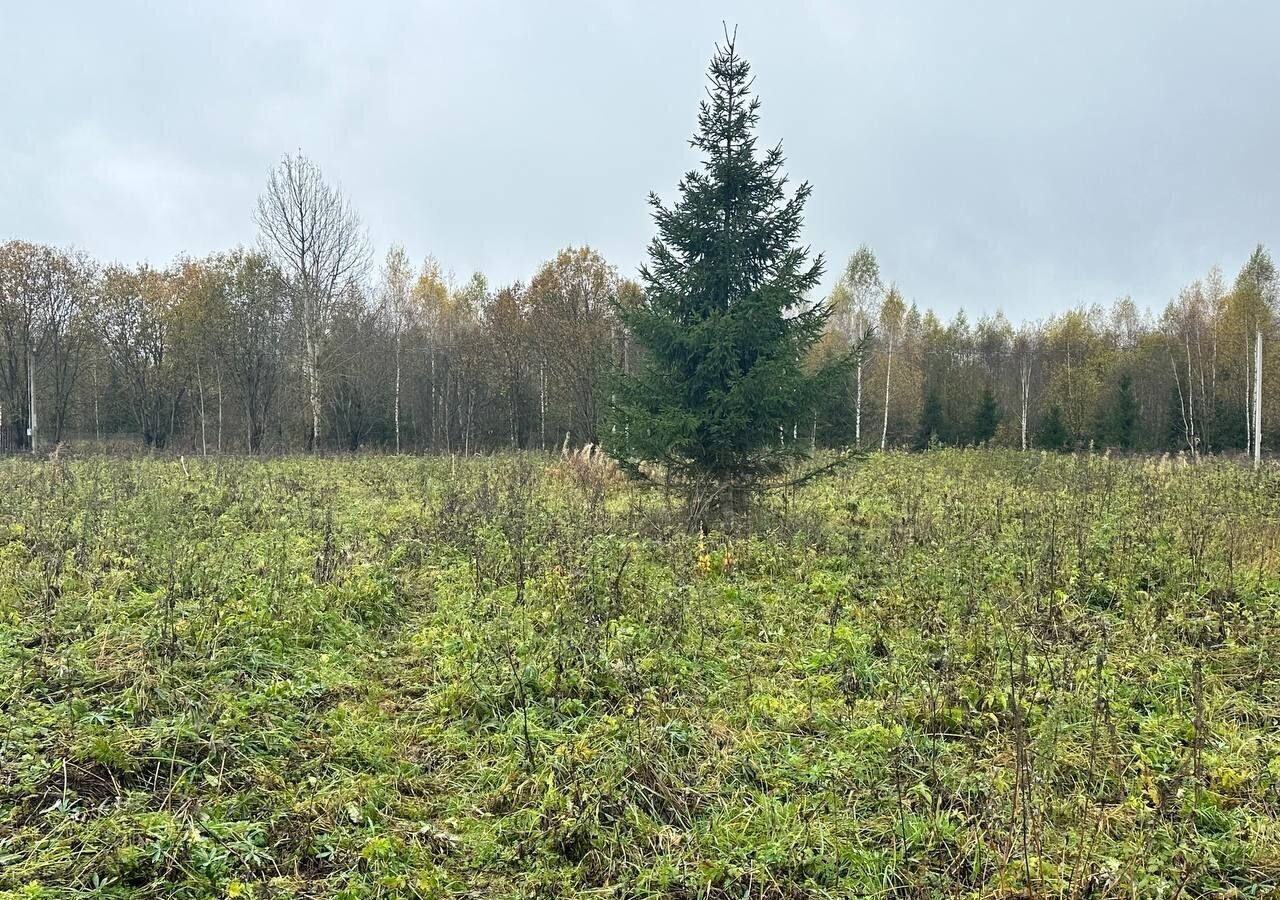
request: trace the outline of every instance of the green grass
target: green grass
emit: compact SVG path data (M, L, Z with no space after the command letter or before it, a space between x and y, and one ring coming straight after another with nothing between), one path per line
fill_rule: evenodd
M995 451L877 456L847 473L773 500L733 536L688 537L661 499L567 462L512 457L467 461L404 459L182 462L107 460L0 466L0 897L569 897L786 898L887 897L1269 897L1280 882L1280 476L1213 462L1200 467Z

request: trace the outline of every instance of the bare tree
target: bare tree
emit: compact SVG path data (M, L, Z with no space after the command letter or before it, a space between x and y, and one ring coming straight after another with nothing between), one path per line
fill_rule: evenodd
M340 191L326 183L318 166L300 154L285 157L269 176L265 192L259 199L256 217L262 247L275 261L288 282L303 335L303 375L307 388L311 419L307 444L310 450L319 449L321 414L321 347L336 300L363 275L369 259L368 242L359 219Z
M18 240L0 244L0 404L9 406L16 443L20 443L24 423L31 448L35 452L37 439L36 413L42 399L52 401L53 441L61 440L72 390L78 373L84 336L83 311L91 290L91 268L84 256Z
M177 277L173 271L158 271L143 265L133 270L114 265L105 270L96 308L96 329L124 391L135 423L147 448L164 449L176 430L178 413L189 387L189 374L184 355L182 324L191 318L188 306L177 286Z
M281 385L281 372L286 362L285 341L289 305L284 282L268 259L260 253L237 250L218 259L220 287L220 308L217 313L223 344L220 354L233 387L239 395L243 409L247 453L261 451L268 420Z

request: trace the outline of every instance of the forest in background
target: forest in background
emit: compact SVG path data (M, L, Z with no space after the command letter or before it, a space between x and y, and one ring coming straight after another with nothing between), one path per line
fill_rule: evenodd
M258 204L258 246L178 260L166 268L100 263L79 252L15 240L0 245L0 450L30 450L32 412L37 451L64 442L208 453L324 451L479 452L513 448L548 449L599 442L615 373L630 373L638 353L620 322L617 308L639 301L641 288L590 247L566 247L521 283L495 286L481 273L458 279L432 256L418 264L398 245L375 262L357 214L314 164L299 155L282 161ZM1280 442L1280 393L1265 388L1280 358L1275 339L1278 282L1271 256L1260 244L1231 276L1215 265L1155 314L1126 298L1073 307L1040 322L1015 322L1001 313L972 320L961 311L948 321L911 301L864 246L852 255L828 298L832 318L814 356L837 352L867 337L865 361L809 422L796 422L778 440L820 447L886 448L984 444L1057 450L1088 447L1190 454L1248 452L1256 449L1258 335L1262 336L1261 440L1264 451Z

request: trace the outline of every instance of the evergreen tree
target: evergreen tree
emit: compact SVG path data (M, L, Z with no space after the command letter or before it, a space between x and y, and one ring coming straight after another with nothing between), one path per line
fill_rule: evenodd
M1001 419L1001 412L997 398L989 383L984 388L979 404L975 412L972 427L972 438L975 444L985 444L993 438Z
M750 70L729 36L710 63L708 100L702 101L692 146L702 152L702 166L681 179L677 203L669 207L650 195L657 231L641 273L644 301L618 312L643 354L639 371L617 383L607 445L624 469L640 476L643 463L659 466L667 479L683 487L701 509L731 505L804 454L810 444L805 433L824 390L849 371L850 354L840 354L811 370L804 361L823 332L830 314L825 304L807 304L804 297L820 280L824 265L799 243L803 208L811 190L803 183L788 198L781 145L757 154L755 133L760 101L750 94Z
M1059 406L1055 404L1049 408L1036 433L1036 443L1040 448L1058 451L1066 449L1070 443L1070 438Z
M915 442L917 449L927 449L933 442L940 442L945 439L946 423L940 393L936 385L931 385L926 391L922 407L920 424Z
M1097 431L1101 440L1105 445L1121 449L1132 449L1135 443L1138 414L1138 403L1133 391L1132 376L1126 372L1120 375L1115 393L1103 410L1098 422Z

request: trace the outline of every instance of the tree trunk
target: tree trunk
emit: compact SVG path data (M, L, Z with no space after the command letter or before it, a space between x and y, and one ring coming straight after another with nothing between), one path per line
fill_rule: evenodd
M99 383L98 361L95 358L93 371L94 373L94 410L95 438L101 450L102 438L99 409L100 388Z
M1188 440L1193 460L1198 460L1199 454L1199 437L1196 427L1194 404L1194 382L1190 341L1190 336L1186 335L1185 340L1188 379L1187 390L1187 408L1189 427Z
M889 417L890 389L890 384L893 354L893 340L891 336L889 344L886 372L884 409L881 444L880 448L882 452L886 449L887 443L887 428Z
M470 456L470 439L472 427L475 391L472 389L468 391L468 400L466 414L466 422L464 438L464 456Z
M311 415L311 425L308 446L313 453L319 453L319 433L321 400L318 373L318 355L317 338L314 332L314 326L308 315L304 327L306 379L308 384L308 396Z
M1193 426L1188 416L1188 399L1184 394L1177 366L1170 349L1170 357L1171 367L1174 373L1180 408L1180 415L1183 422L1185 439L1194 457L1194 435ZM1189 392L1192 385L1188 385Z
M1249 340L1246 332L1245 339L1244 355L1245 369L1244 375L1245 397L1245 435L1246 439L1245 450L1247 457L1252 453L1253 443L1251 410L1253 403L1251 384L1251 365Z
M215 360L216 371L217 397L218 406L217 411L217 443L216 448L219 455L223 452L223 396L221 376L221 369Z
M521 443L519 438L520 434L519 394L521 378L521 372L518 364L512 364L510 368L510 374L509 389L511 393L509 416L510 445L513 450L518 449Z
M1027 433L1028 429L1029 407L1029 394L1030 360L1025 360L1022 365L1021 392L1021 450L1026 451L1028 447Z
M401 335L397 329L395 348L395 371L394 406L395 451L398 456L401 451L400 401L401 397Z
M443 420L442 422L446 454L452 455L452 438L449 414L449 385L451 372L446 369L442 401L441 405L443 413Z
M1199 448L1207 452L1212 452L1212 431L1210 425L1209 409L1210 407L1207 393L1201 328L1197 326L1196 337L1196 360L1200 385L1201 397L1201 418L1199 430Z
M855 415L855 447L861 448L861 424L862 402L862 382L863 366L860 353L859 361L857 365L856 374Z
M1218 415L1218 397L1217 386L1218 364L1218 315L1215 309L1213 324L1213 329L1211 353L1210 382L1210 395L1212 399L1212 405L1211 420L1213 424L1214 435L1219 442L1222 438L1221 425Z
M199 396L200 429L201 435L201 450L202 458L207 458L207 437L205 403L201 369L199 363L197 363L197 381Z
M33 456L38 453L38 427L34 376L35 364L34 352L28 351L28 372L29 416L29 425L30 445Z
M1256 331L1255 340L1255 346L1254 403L1254 465L1255 469L1260 467L1261 461L1262 430L1262 395L1261 388L1262 384L1263 358L1262 333L1260 328Z

